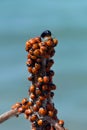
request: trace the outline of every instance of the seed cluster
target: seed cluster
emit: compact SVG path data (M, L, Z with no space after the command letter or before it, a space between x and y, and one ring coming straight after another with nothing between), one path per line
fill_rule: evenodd
M26 119L30 120L31 123L32 121L32 130L43 129L43 128L46 130L55 130L54 126L50 126L52 125L46 120L46 116L47 116L56 121L58 121L58 123L62 128L64 124L64 121L57 118L57 111L54 105L54 103L52 103L52 99L54 95L53 89L54 90L56 89L56 85L53 82L54 71L50 69L54 63L54 60L52 59L53 55L54 57L55 51L54 47L58 44L58 40L54 38L54 40L51 36L51 33L49 33L50 31L47 32L47 36L46 34L46 30L41 36L43 37L36 37L31 39L26 42L26 51L28 52L26 66L27 64L28 70L28 72L30 73L30 77L29 75L28 80L32 82L31 86L29 88L28 92L29 96L29 100L26 98L25 98L20 102L22 103L17 103L11 107L13 108L11 109L18 109L18 113L24 113Z

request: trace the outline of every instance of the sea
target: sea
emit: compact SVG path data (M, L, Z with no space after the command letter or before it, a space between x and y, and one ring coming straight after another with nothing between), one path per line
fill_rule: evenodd
M56 84L57 88L54 92L55 94L51 102L54 102L55 106L58 111L58 118L64 120L65 126L69 130L87 130L87 0L47 0L36 0L38 1L32 0L0 0L0 115L5 112L10 110L12 105L17 102L21 102L22 99L26 97L28 98L28 90L31 83L27 79L30 74L28 73L26 64L27 58L27 53L25 50L25 44L28 39L38 36L40 36L43 31L48 30L52 31L52 36L58 39L58 44L55 48L56 52L53 58L54 60L54 64L51 69L54 70L55 74L53 78L53 83ZM14 117L1 124L0 125L0 130L31 130L31 123L23 117L25 116L21 114L18 118Z

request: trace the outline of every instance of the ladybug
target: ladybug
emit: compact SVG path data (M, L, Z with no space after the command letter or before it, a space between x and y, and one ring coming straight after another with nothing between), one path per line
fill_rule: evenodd
M51 37L51 31L47 30L45 31L41 34L41 38L50 37Z

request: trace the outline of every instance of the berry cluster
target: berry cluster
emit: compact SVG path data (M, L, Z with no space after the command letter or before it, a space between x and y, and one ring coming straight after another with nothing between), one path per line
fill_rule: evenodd
M54 55L55 54L55 50L54 48L58 43L57 39L51 37L51 32L47 30L41 34L41 37L36 37L31 39L26 42L26 51L28 52L26 66L27 64L28 70L28 72L30 73L30 77L29 75L28 80L32 82L31 86L29 88L28 92L29 96L29 100L25 98L23 99L21 103L17 103L11 107L13 108L11 109L18 109L18 113L24 113L26 119L30 120L31 123L32 121L32 130L39 130L37 129L44 130L55 130L55 128L54 126L50 124L48 120L46 120L46 117L50 118L53 120L57 121L60 126L63 127L64 123L64 121L57 118L57 111L54 105L54 103L52 103L52 99L54 95L53 89L54 90L56 89L56 85L54 84L52 80L54 75L54 71L50 69L54 63L53 59L51 59Z

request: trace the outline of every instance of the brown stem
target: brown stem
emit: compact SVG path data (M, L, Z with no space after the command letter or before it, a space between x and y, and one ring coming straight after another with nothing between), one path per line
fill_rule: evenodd
M17 109L13 109L15 110L10 110L6 112L1 115L0 116L0 124L12 117L15 116L19 115L18 114L18 113Z
M66 129L65 128L60 126L58 123L58 121L56 121L47 116L46 115L44 119L48 121L50 124L54 126L56 130L68 130Z
M6 112L1 115L0 116L0 124L12 117L19 115L17 109L13 110L10 110ZM59 124L54 121L55 120L52 120L48 117L45 118L49 121L49 123L55 126L56 130L67 130L65 129L64 128L59 126Z
M30 86L29 91L29 96L30 96L29 100L33 102L33 103L34 104L29 106L29 111L31 111L33 110L32 114L30 114L30 115L25 112L26 117L31 121L32 125L32 130L34 129L37 130L64 130L64 121L62 120L59 121L58 117L57 119L57 111L54 105L51 100L53 96L52 91L56 89L56 86L53 82L52 78L55 72L51 73L52 72L50 69L54 62L51 58L54 56L55 52L54 48L57 44L57 40L52 38L53 37L46 37L46 41L41 41L41 39L35 38L29 40L26 44L26 51L28 51L28 62L27 60L28 71L32 74L33 78L33 80L30 80L34 86L35 87ZM38 43L36 40L34 39L38 39ZM39 62L38 62L37 58L38 59L39 57ZM37 103L37 102L39 102L38 106ZM40 66L40 68L37 67Z

